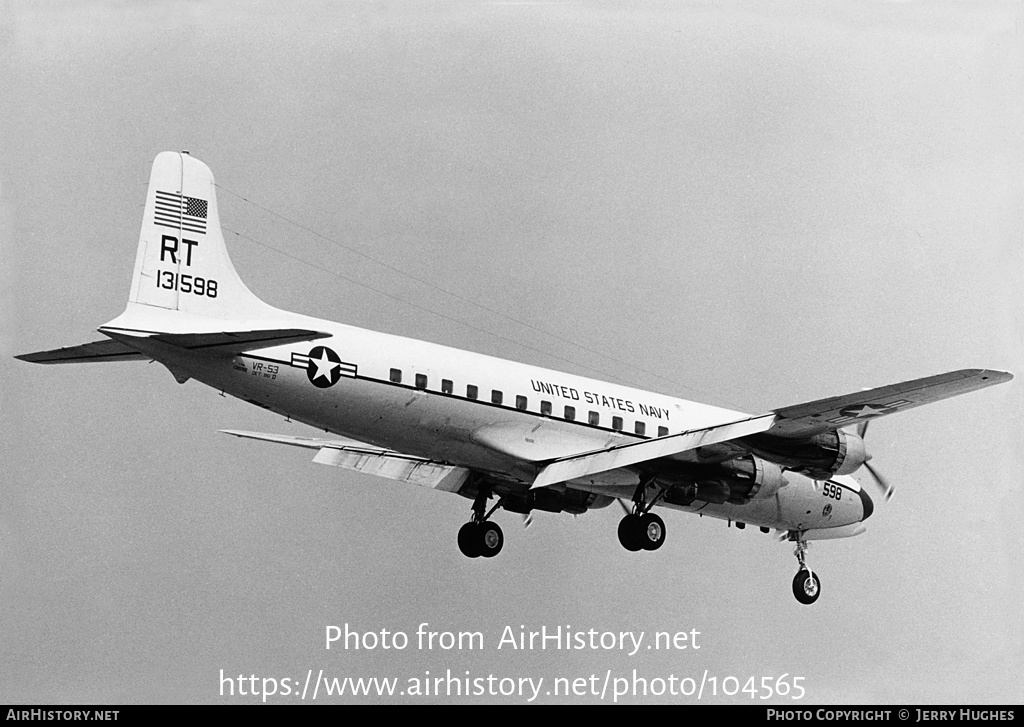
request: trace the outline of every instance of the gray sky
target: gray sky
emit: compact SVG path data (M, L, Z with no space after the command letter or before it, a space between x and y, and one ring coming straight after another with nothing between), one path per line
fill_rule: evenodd
M218 702L218 672L295 679L322 668L328 676L414 677L452 672L505 677L674 676L805 676L806 702L1020 702L1022 695L1022 396L1017 382L875 422L867 443L898 494L857 539L812 544L809 562L822 578L823 596L809 609L792 599L793 548L755 530L669 512L666 546L639 558L617 545L618 507L577 517L539 513L528 531L512 513L498 513L506 549L493 561L465 560L454 539L470 508L463 499L313 465L307 452L227 438L219 427L304 435L310 431L191 382L180 387L159 364L31 367L10 355L97 339L95 328L121 313L127 298L150 162L162 150L188 149L211 166L221 186L303 226L305 230L221 190L221 219L234 263L253 292L279 307L754 412L963 367L984 366L1022 373L1022 51L1019 3L866 3L816 5L529 3L400 4L11 3L0 24L0 208L4 483L0 496L0 698L15 702ZM604 630L701 631L702 649L676 652L512 652L495 648L506 624ZM483 652L325 652L324 626L347 623L361 631L480 630L487 639ZM430 287L360 256L353 249L435 284Z

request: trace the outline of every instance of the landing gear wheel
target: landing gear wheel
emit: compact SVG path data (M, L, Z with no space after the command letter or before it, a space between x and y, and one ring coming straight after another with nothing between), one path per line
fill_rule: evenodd
M627 514L620 522L618 528L618 537L621 544L625 549L634 552L643 549L643 543L640 537L641 533L641 518L633 514Z
M496 523L490 522L485 522L477 526L477 530L476 535L479 555L489 558L498 554L502 548L503 544L503 534L501 529Z
M458 535L458 543L460 551L467 557L473 558L478 557L482 554L482 540L479 533L480 527L476 522L472 521L463 525L460 529Z
M793 592L795 597L801 604L808 605L812 604L816 601L820 594L820 582L817 575L806 569L801 569L796 575L793 581Z
M658 515L651 513L647 513L640 518L640 526L637 531L638 539L642 544L643 549L650 551L658 550L664 542L666 534L665 525L663 521Z

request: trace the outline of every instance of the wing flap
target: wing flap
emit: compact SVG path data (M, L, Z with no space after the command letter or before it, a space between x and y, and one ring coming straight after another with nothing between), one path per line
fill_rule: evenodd
M774 413L677 434L618 446L557 460L543 467L533 483L531 490L590 475L613 470L646 461L670 456L701 447L747 436L768 430L776 419Z
M776 422L766 434L789 438L804 437L830 429L837 429L861 421L913 408L1011 380L1013 376L1007 372L979 369L966 369L818 400L775 410Z
M314 462L359 472L384 478L450 492L458 492L471 474L469 469L444 464L382 448L349 439L326 439L269 434L232 430L220 430L224 433L243 438L253 439L318 450Z

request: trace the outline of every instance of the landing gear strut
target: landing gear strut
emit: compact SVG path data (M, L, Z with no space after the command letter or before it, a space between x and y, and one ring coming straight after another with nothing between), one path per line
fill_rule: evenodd
M799 570L794 578L792 586L794 595L801 604L809 605L814 603L820 595L820 581L817 575L810 571L805 562L805 556L809 543L801 538L799 533L791 533L790 538L797 544L794 553L799 563Z
M458 534L458 544L461 551L464 555L471 558L480 557L493 557L501 551L503 544L503 534L501 528L495 523L487 520L502 503L500 499L490 510L485 512L487 501L490 495L489 488L482 486L473 504L473 518L461 527Z
M627 513L620 522L618 528L618 537L623 547L632 552L643 550L657 550L664 542L666 534L665 524L659 516L649 511L664 493L664 488L648 505L645 500L647 482L641 482L634 494L632 512L627 508Z

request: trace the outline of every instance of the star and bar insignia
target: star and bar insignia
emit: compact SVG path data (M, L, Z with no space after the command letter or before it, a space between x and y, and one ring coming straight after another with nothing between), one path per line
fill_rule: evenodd
M892 413L912 402L910 400L902 399L886 403L868 403L845 407L839 410L838 416L828 420L829 423L839 424L862 419L866 419Z
M333 349L323 346L315 346L308 354L292 353L290 366L305 369L309 380L313 385L319 388L329 388L338 382L342 376L355 377L357 372L356 364L343 362Z

